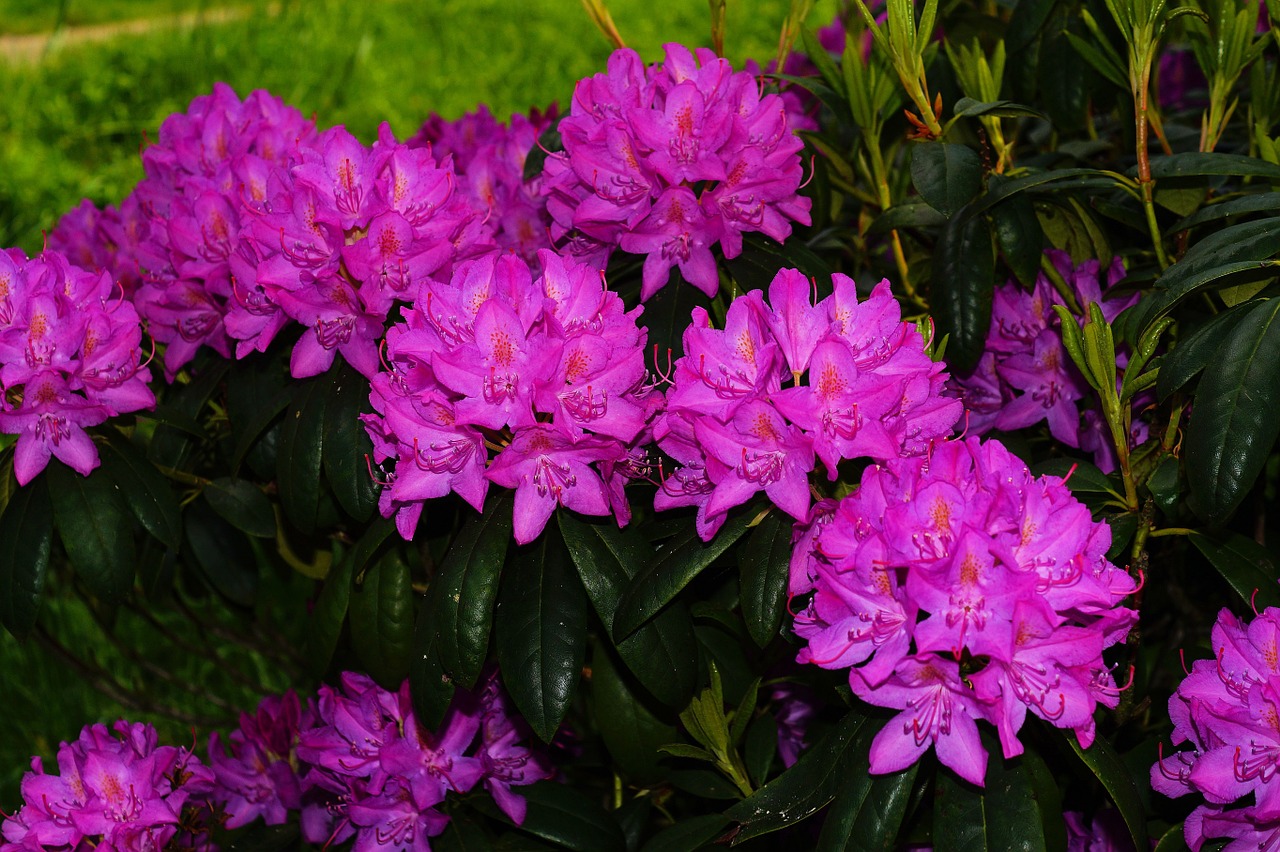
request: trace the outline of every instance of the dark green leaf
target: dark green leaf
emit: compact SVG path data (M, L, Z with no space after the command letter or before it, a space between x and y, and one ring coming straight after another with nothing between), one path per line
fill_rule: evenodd
M722 835L730 822L729 818L721 814L705 814L680 821L663 830L644 845L641 852L692 852L705 848Z
M205 357L186 369L193 377L186 385L175 383L166 395L170 407L177 412L197 421L207 402L218 389L232 361L218 357ZM156 427L149 445L148 457L159 466L178 469L182 468L195 447L195 437L176 427L162 422Z
M456 687L439 662L438 649L438 634L430 606L424 606L420 610L417 617L413 639L413 650L409 673L410 693L415 712L420 722L430 730L435 730L440 727L451 703Z
M327 374L304 380L298 385L291 404L285 411L279 448L277 478L280 499L286 518L303 533L315 531L321 508L321 473L325 433L325 415L331 385Z
M1067 486L1073 493L1097 493L1116 494L1116 483L1092 463L1086 460L1059 457L1046 460L1031 466L1031 471L1035 476L1051 475L1064 479Z
M1221 312L1214 316L1184 339L1179 340L1177 345L1160 360L1156 389L1159 398L1162 402L1194 378L1210 364L1212 359L1225 342L1233 336L1235 329L1247 314L1249 307L1238 307Z
M1186 441L1186 462L1191 506L1202 519L1215 526L1227 520L1251 488L1280 434L1280 321L1280 297L1254 305L1229 338L1220 346L1211 360L1215 367L1201 378L1194 400L1195 414L1189 425Z
M110 472L100 468L85 477L58 461L50 460L46 473L54 515L60 537L78 578L93 595L110 607L122 603L132 588L136 561L132 517L119 485L112 478Z
M748 631L757 645L763 648L778 635L785 607L792 543L793 520L776 510L769 513L753 531L739 552L741 605Z
M1175 456L1167 455L1157 465L1151 475L1147 478L1146 484L1158 508L1168 516L1173 517L1180 497L1179 481L1180 461Z
M523 181L530 181L540 176L543 170L547 156L563 150L563 145L557 124L553 124L541 133L536 144L528 153L524 162L523 175Z
M745 533L754 513L748 508L731 515L710 542L702 542L691 525L673 541L667 543L659 558L650 560L633 578L618 603L612 627L612 634L616 641L627 636L653 617L679 594L681 590Z
M667 772L666 780L676 788L700 798L722 800L738 800L742 796L738 790L721 772L710 769L678 769Z
M23 638L34 628L43 592L50 553L52 534L52 509L44 476L37 476L34 480L16 490L11 496L0 518L0 622L14 637Z
M1260 192L1211 204L1181 220L1169 229L1170 232L1177 232L1235 215L1241 215L1258 212L1270 212L1280 210L1280 192Z
M614 817L604 810L597 801L570 785L552 781L540 781L513 791L525 798L528 807L525 820L519 827L522 831L552 842L575 852L620 852L626 847L622 831ZM511 822L495 807L491 806L487 809L492 816Z
M1189 852L1189 848L1186 842L1184 825L1179 823L1166 831L1154 848L1152 852Z
M410 567L397 551L391 550L364 572L364 581L351 589L349 605L352 642L366 672L386 689L397 689L409 673L414 617L414 592L412 588Z
M1250 538L1230 531L1211 536L1199 533L1190 534L1189 539L1245 603L1258 609L1280 605L1280 588L1277 584L1280 574L1269 551Z
M101 463L104 470L120 487L125 501L144 529L157 540L174 550L179 547L182 535L182 521L177 499L168 481L128 438L115 429L107 429L107 443L99 445Z
M1013 53L1028 47L1044 27L1055 4L1055 0L1019 0L1012 12L1005 33L1005 38L1009 51Z
M655 369L665 374L683 354L683 332L690 325L692 312L695 307L710 308L710 301L700 290L681 281L672 281L645 302L641 322L647 330L646 359L652 358Z
M962 215L952 219L942 231L935 250L931 299L940 335L948 335L947 360L955 372L966 373L975 366L983 348L990 325L995 280L995 258L990 230L984 217L969 218Z
M274 538L276 534L275 514L271 502L258 487L243 479L221 478L211 482L203 491L204 497L215 511L234 526L252 536L264 538Z
M641 698L631 691L625 679L618 671L604 643L597 643L593 657L591 686L596 723L605 745L617 766L637 785L656 784L664 779L666 769L658 763L662 755L658 750L660 746L678 741L679 735L675 727L661 721L646 708Z
M964 145L939 142L923 142L913 145L910 168L913 185L925 201L945 216L952 217L982 190L983 163L976 152Z
M898 834L912 791L919 764L914 764L904 770L886 775L873 775L865 771L855 772L844 780L826 815L817 846L818 852L840 852L845 849L859 852L888 851L898 847ZM855 765L865 766L869 756L870 744L876 732L868 727L859 732Z
M990 186L988 191L962 213L967 218L976 217L1002 201L1025 191L1052 183L1065 183L1069 185L1084 187L1115 186L1115 179L1106 173L1095 169L1079 168L1069 168L1035 172L1016 178L1002 180ZM1055 193L1061 188L1055 187Z
M1043 852L1046 848L1041 808L1037 803L1030 773L1023 759L1003 760L1001 754L999 744L994 736L984 737L984 742L988 744L988 766L982 796L985 800L985 808L990 849L1000 849L1012 852ZM1061 820L1061 811L1053 816Z
M177 407L157 403L151 410L137 412L137 416L154 421L197 439L203 439L205 435L204 429L200 422Z
M947 222L947 217L925 202L919 201L908 201L894 205L877 216L866 231L870 235L884 233L897 229L910 228L931 228L940 227Z
M367 521L377 506L378 494L369 467L374 447L358 416L372 410L369 400L369 381L348 365L344 365L333 381L325 414L323 454L323 465L325 476L339 504L347 514L359 521Z
M1128 828L1136 849L1149 849L1146 831L1146 816L1138 784L1112 746L1102 737L1097 737L1088 750L1081 748L1074 734L1067 731L1064 735L1071 747L1101 783L1119 810Z
M465 818L459 813L450 814L450 820L443 834L431 839L432 852L491 852L494 848L493 841L475 821Z
M726 263L734 279L743 290L766 289L780 269L797 268L808 278L829 279L831 272L829 265L805 246L799 239L793 239L784 244L758 234L750 234L744 241L742 254ZM687 313L684 318L686 327L688 323Z
M725 814L740 824L733 843L741 842L796 823L818 811L833 799L843 783L856 773L865 772L866 768L855 763L860 751L856 747L858 733L868 718L854 711L849 713L824 737L803 754L797 763L749 797L729 808Z
M846 98L844 75L838 67L828 51L821 44L816 34L807 28L802 27L800 32L806 56L813 56L812 60L822 78L834 91L841 99Z
M1007 118L1024 117L1032 117L1045 118L1044 114L1039 111L1025 105L1008 100L999 100L991 102L981 102L969 97L961 97L953 106L954 116L973 117L984 115L990 115Z
M762 713L753 719L748 727L742 751L744 763L748 771L748 777L755 786L761 786L767 779L778 748L778 726L773 716L768 713Z
M551 526L535 541L516 550L503 576L495 618L497 650L505 685L519 711L541 739L549 743L557 730L577 686L583 664L588 618L587 599L559 533Z
M1126 564L1130 546L1140 522L1137 513L1125 512L1105 519L1111 530L1112 542L1107 554L1107 559L1116 564Z
M608 519L601 523L589 522L570 512L557 512L562 534L592 604L607 629L611 629L618 602L634 573L653 560L653 546L632 529L620 529ZM692 696L698 677L698 659L692 619L687 606L677 601L667 607L652 621L642 626L616 646L624 663L654 697L670 707L683 708Z
M283 364L280 359L256 354L238 362L227 384L227 415L233 440L232 473L237 475L246 456L290 402L293 386L287 383Z
M202 498L192 503L183 514L185 536L183 551L187 558L200 568L202 574L212 588L235 604L247 607L253 605L258 589L257 562L251 546L243 533L233 527L212 510L207 501Z
M1064 134L1084 129L1087 123L1086 116L1091 107L1091 95L1100 88L1098 76L1080 61L1064 30L1052 25L1048 26L1039 47L1036 85L1032 86L1023 82L1018 74L1012 74L1014 84L1028 90L1027 97L1034 90L1040 97L1036 101L1048 114L1055 129ZM1024 3L1020 1L1015 10L1015 20ZM1055 2L1051 5L1062 8L1060 3ZM1060 12L1058 20L1063 20Z
M933 847L936 852L968 852L972 850L989 850L1002 848L993 843L988 822L989 813L982 789L960 779L951 771L940 768L936 775L934 798L934 814Z
M438 649L442 666L462 687L470 688L476 683L488 653L489 640L502 569L512 535L512 500L506 495L488 500L483 515L469 514L468 520L451 544L437 578L438 594L432 601L440 641Z
M1031 200L1025 195L1017 195L991 208L991 221L997 242L1008 266L1020 282L1029 287L1033 286L1040 270L1040 259L1043 253L1044 235Z
M1273 180L1280 180L1280 166L1255 157L1225 153L1182 152L1171 155L1152 157L1150 161L1151 176L1155 179L1207 176L1248 176L1261 177ZM1132 177L1137 175L1136 166L1130 169Z
M305 645L306 659L313 675L320 677L327 671L347 616L354 572L363 569L363 564L375 548L374 540L380 545L395 528L390 520L383 520L370 528L347 556L333 565L316 600L315 605L310 615Z

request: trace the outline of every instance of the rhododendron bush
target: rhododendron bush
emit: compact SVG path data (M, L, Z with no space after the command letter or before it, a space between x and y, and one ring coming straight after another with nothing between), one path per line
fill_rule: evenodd
M145 177L128 197L85 202L50 227L43 251L0 251L0 624L52 646L75 668L90 652L50 643L48 596L75 600L109 628L117 612L216 607L225 625L189 641L216 645L283 617L295 629L289 690L259 689L257 709L218 701L219 719L171 742L147 719L87 720L80 737L34 758L0 824L0 850L287 848L673 850L707 848L1276 849L1280 843L1280 575L1274 555L1280 424L1280 147L1280 33L1259 3L1029 0L987 5L856 1L816 30L796 2L776 55L736 67L710 47L671 44L648 58L622 45L558 104L501 120L486 109L365 140L266 93L219 85L164 121L140 153ZM715 13L708 43L723 47L724 17Z

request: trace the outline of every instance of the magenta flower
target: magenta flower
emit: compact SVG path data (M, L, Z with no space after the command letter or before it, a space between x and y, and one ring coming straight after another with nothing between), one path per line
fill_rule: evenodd
M315 724L310 708L304 711L296 694L291 689L282 696L263 698L254 716L242 712L239 729L230 734L227 748L218 733L211 734L209 745L209 765L215 777L215 786L210 798L221 803L228 817L226 827L236 828L261 817L268 826L286 823L290 811L297 811L301 806L302 784L294 767L299 730Z

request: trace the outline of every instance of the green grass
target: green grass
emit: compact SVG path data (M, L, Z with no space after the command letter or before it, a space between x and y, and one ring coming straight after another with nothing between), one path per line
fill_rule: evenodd
M26 34L47 32L58 27L94 25L141 18L163 17L223 5L215 0L0 0L0 34Z

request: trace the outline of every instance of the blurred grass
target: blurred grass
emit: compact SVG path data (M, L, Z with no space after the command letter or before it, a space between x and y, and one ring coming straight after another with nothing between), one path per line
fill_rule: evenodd
M249 18L211 26L170 29L108 43L64 43L37 65L0 64L0 216L0 248L17 245L34 254L61 214L87 196L99 204L119 202L142 176L138 153L146 135L153 139L162 120L222 79L243 95L264 87L328 126L343 123L366 142L385 119L400 137L411 134L432 111L454 118L484 102L500 117L557 101L566 109L576 79L603 70L610 48L575 0L366 0L289 0L272 4L257 0ZM40 621L59 642L108 671L127 686L193 717L219 714L180 686L182 681L251 710L256 698L208 657L213 654L274 690L287 683L262 656L225 642L207 643L207 654L188 654L134 614L121 610L109 637L80 603L53 590ZM59 741L76 737L82 725L126 715L158 722L169 741L190 743L190 727L161 715L131 712L92 689L83 678L34 642L20 644L0 630L0 691L8 701L0 744L0 808L10 810L18 801L18 783L32 753L43 755L48 765ZM622 36L650 62L660 58L662 43L709 44L707 5L701 0L656 7L643 0L610 0L609 7ZM726 52L738 68L746 57L770 59L789 0L730 0ZM218 4L192 0L69 0L68 19L80 23L164 14ZM37 28L60 3L0 0L0 20L8 33ZM306 584L286 584L279 598L283 633L297 634ZM165 627L193 642L208 641L188 619L174 612L160 612ZM174 675L177 684L161 682L128 656L134 650ZM830 20L836 0L824 0L812 22ZM235 620L212 611L208 617L230 629ZM201 752L209 730L199 729Z
M0 34L23 34L47 32L58 26L77 26L94 25L144 17L157 17L195 11L218 4L213 0L0 0Z

